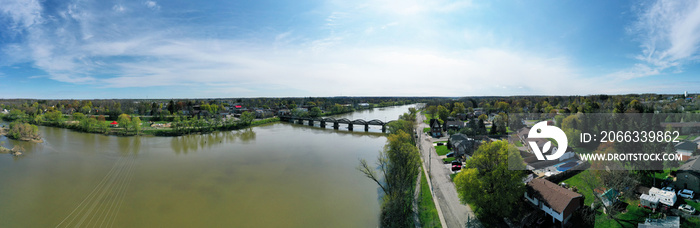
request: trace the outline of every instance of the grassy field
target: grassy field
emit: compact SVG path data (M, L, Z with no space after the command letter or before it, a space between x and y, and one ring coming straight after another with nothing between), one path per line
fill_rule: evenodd
M425 175L421 175L420 188L420 196L418 206L419 219L422 227L426 227L430 228L435 227L441 227L439 218L436 207L433 201L431 193Z
M443 145L441 146L435 146L437 154L441 156L444 155L445 155L451 151L446 147L448 146Z
M423 128L423 132L426 133L430 131L430 128Z
M585 170L580 173L564 181L563 182L571 186L575 186L579 189L579 193L583 195L584 195L585 199L584 204L589 206L593 202L594 198L593 192L584 187L585 183L582 178L583 175L588 175L586 174L590 172L589 170ZM599 183L594 183L595 186L600 186Z
M453 161L456 159L453 157L447 157L449 158L444 158L443 161L444 162L448 163Z
M648 209L642 207L638 207L639 200L629 202L626 208L628 212L618 215L617 217L620 222L614 220L610 218L605 214L600 213L596 215L595 227L627 227L632 228L636 227L640 223L644 223L646 218L653 212Z

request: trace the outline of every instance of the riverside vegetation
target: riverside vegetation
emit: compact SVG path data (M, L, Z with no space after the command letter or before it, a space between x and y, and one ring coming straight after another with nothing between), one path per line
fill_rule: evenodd
M415 227L413 216L414 212L412 207L413 203L417 176L420 171L420 156L415 145L415 139L412 135L415 130L416 109L411 108L408 113L401 115L398 121L389 123L387 142L383 150L378 157L376 169L380 169L381 175L375 172L375 167L370 166L366 160L361 160L358 169L366 176L378 184L384 194L381 205L380 224L383 227Z

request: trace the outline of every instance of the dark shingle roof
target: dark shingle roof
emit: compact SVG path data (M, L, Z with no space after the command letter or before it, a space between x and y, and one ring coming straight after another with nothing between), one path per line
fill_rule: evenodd
M530 192L536 193L534 195L544 203L557 212L562 213L573 199L578 197L582 197L582 195L562 187L556 184L545 179L534 179L527 184L529 193Z
M678 149L682 150L695 151L697 148L697 144L694 142L688 141L684 141L675 145L675 149L680 150Z

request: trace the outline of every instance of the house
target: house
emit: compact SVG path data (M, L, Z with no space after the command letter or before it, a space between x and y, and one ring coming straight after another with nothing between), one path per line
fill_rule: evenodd
M647 218L643 224L641 223L638 224L638 228L676 228L680 227L680 218L677 216L668 216L664 219L661 218L657 219Z
M9 111L7 109L3 109L0 113L5 114L9 114Z
M370 106L370 104L368 103L360 103L357 105L361 108L369 108Z
M562 228L569 220L575 211L583 206L584 202L584 197L580 194L565 188L545 179L534 179L526 184L525 198L536 207L552 217L552 222L555 223L559 221Z
M448 130L459 130L465 127L465 123L463 121L455 120L447 120L449 121L445 121L443 128L443 129Z
M681 155L683 161L687 160L696 152L698 145L697 143L690 141L683 141L674 145L677 154Z
M437 119L431 119L430 122L430 135L434 137L438 137L438 138L443 136L442 131L443 131L442 126L439 122L439 120Z
M463 121L468 119L468 117L470 116L465 113L457 113L456 116L457 119Z
M448 146L454 153L455 158L460 158L470 156L472 156L475 150L478 146L476 141L474 139L470 138L463 134L455 134L451 135L448 141Z
M677 189L689 189L695 192L700 192L700 162L698 162L698 158L700 158L700 156L691 156L686 162L686 163L680 166L676 174L676 179L674 183Z

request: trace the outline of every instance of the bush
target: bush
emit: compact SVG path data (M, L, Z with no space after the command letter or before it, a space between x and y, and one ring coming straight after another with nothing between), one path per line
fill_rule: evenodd
M35 125L15 121L15 122L10 123L10 127L7 134L8 137L13 139L20 140L26 140L37 139L39 138L39 134L38 127Z

